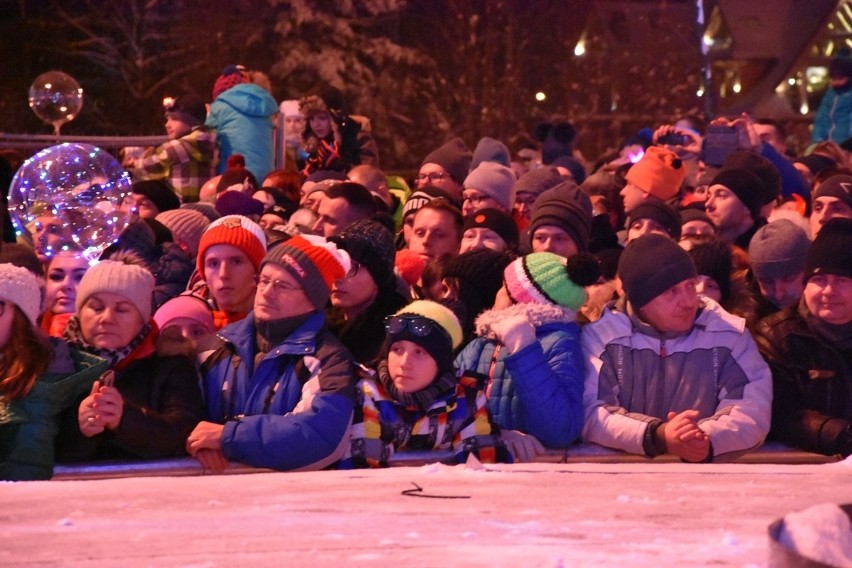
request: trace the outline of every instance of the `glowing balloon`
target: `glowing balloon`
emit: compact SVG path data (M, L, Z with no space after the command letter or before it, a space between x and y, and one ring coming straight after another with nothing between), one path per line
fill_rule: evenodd
M89 261L95 261L107 246L115 242L121 233L134 218L135 210L132 206L130 177L113 156L99 148L87 144L63 143L43 150L24 162L12 180L9 196L9 212L19 234L30 234L38 257L44 260L61 251L78 251Z
M65 123L74 119L81 110L83 102L83 90L74 78L61 71L49 71L38 76L31 85L29 91L29 105L35 114L43 121L54 126L54 134L59 135L60 127Z

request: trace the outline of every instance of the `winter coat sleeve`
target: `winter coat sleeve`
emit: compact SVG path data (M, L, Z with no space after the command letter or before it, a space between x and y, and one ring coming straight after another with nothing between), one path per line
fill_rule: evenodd
M581 341L586 364L584 399L585 418L582 436L585 441L639 455L654 455L651 435L663 420L640 413L630 412L618 403L618 398L620 378L611 363L605 364L604 360L613 357L612 350L607 350L608 341L601 332L601 327L597 325L589 325L584 330ZM605 312L604 318L616 318L624 317ZM621 349L621 346L616 346L615 350Z
M348 441L355 400L353 364L348 352L341 347L331 348L327 347L317 352L320 365L303 387L301 399L293 410L282 415L262 414L247 416L226 422L222 436L222 448L226 458L256 467L284 470L317 470L330 466L342 457Z
M513 379L526 433L533 435L544 445L551 448L565 448L579 437L583 420L583 388L584 364L577 330L560 336L546 347L541 341L536 341L505 357L504 366Z
M715 415L699 421L698 426L710 436L714 458L733 452L740 452L755 448L761 444L769 431L772 400L772 377L768 366L760 355L754 340L748 331L744 331L734 343L731 353L720 372L718 382L718 395L719 400Z

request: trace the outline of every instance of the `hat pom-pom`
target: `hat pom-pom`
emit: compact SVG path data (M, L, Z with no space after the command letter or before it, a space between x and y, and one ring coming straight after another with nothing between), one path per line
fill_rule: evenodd
M239 154L233 154L227 158L227 169L241 168L245 168L245 159L243 155Z
M601 276L600 265L598 259L590 254L581 252L570 257L567 262L566 268L571 281L580 286L586 287L595 284Z

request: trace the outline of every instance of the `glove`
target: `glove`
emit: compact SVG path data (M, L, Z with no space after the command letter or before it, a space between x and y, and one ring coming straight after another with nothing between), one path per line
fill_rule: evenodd
M546 449L534 436L515 430L503 430L500 435L502 440L513 457L515 463L530 462L536 461L537 456L545 453Z
M513 353L532 343L536 340L535 329L525 316L521 315L506 318L491 324L490 328L497 338L499 342Z

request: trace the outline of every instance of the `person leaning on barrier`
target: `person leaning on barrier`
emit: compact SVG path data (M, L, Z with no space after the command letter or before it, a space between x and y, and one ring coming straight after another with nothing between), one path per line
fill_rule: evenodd
M217 337L218 346L202 365L202 387L206 397L208 420L200 423L186 440L187 451L213 472L223 472L229 460L256 467L283 470L318 470L332 465L342 456L347 442L356 399L354 368L351 355L326 328L324 311L333 283L348 273L350 262L347 253L320 238L297 236L273 247L263 259L252 311L246 318L222 329Z
M582 342L587 365L584 401L585 410L584 441L651 457L670 453L688 462L703 462L760 446L769 429L772 394L772 377L742 319L727 313L718 304L696 292L696 269L690 256L668 237L649 233L629 243L620 258L618 270L626 296L604 310L602 318L583 329Z

